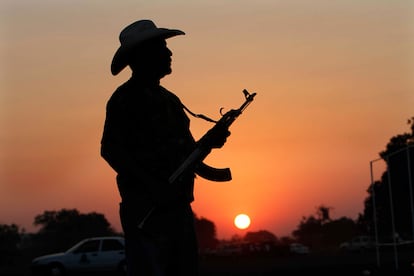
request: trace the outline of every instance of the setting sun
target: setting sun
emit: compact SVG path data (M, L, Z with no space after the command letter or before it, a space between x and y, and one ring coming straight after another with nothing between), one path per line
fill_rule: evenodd
M240 214L235 217L234 222L235 226L240 229L245 229L249 227L251 222L249 216L248 216L245 214Z

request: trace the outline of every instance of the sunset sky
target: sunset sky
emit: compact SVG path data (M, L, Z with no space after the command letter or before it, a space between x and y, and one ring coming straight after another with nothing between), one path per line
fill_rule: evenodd
M110 62L119 45L118 36L123 27L139 19L152 19L159 27L176 28L185 31L186 35L168 39L168 45L173 53L172 74L162 79L162 85L176 94L191 110L218 119L220 107L226 110L239 107L244 100L242 89L257 93L255 100L231 127L231 135L223 148L212 152L205 162L213 167L231 167L233 180L227 183L210 182L200 178L196 179L194 210L197 215L215 222L218 238L229 238L235 234L242 235L248 231L268 230L279 237L291 234L303 216L313 215L320 204L331 208L331 218L346 216L355 219L363 210L363 204L370 181L369 161L377 158L392 136L410 131L406 120L414 115L414 1L410 0L190 0L137 0L131 1L81 0L1 0L0 8L0 224L17 224L29 231L36 231L32 224L35 216L47 210L76 209L83 213L102 212L116 230L121 231L118 215L119 197L115 181L115 174L100 156L100 142L105 115L106 102L117 87L129 78L129 68L114 78L110 72ZM251 226L245 230L238 230L232 223L238 213L249 214ZM213 125L191 118L191 127L196 139ZM380 176L382 164L377 161L375 174Z

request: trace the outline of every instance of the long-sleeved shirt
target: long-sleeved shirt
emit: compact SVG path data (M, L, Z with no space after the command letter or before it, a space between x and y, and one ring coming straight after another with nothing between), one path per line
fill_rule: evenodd
M193 201L194 172L185 173L174 185L168 184L168 179L194 149L196 144L189 128L190 121L183 109L180 99L175 95L159 85L144 85L132 78L114 92L107 104L105 124L101 144L101 155L117 173L117 182L122 201L134 201L145 200L160 205L168 204L170 202L189 202Z

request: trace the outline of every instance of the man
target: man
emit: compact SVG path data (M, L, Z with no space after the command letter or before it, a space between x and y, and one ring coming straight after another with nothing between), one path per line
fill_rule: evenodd
M159 28L150 20L139 20L123 29L119 38L121 43L112 60L111 71L114 76L128 66L132 72L132 77L116 90L107 103L106 117L101 147L101 155L117 173L117 183L122 201L120 205L120 217L125 237L128 275L175 275L180 276L197 275L198 271L196 235L194 229L194 216L190 205L193 200L193 186L196 171L185 171L173 184L169 183L168 179L196 147L196 143L189 129L189 120L178 97L161 86L160 79L171 73L171 60L172 52L167 48L166 39L185 34L179 30ZM222 147L229 134L228 130L211 134L209 143L212 148Z

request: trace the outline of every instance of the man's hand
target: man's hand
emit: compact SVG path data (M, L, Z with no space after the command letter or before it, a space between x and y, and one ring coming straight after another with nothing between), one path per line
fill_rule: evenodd
M228 129L218 128L213 128L208 131L208 132L205 138L206 146L208 146L212 148L220 148L224 145L231 133L230 133Z

